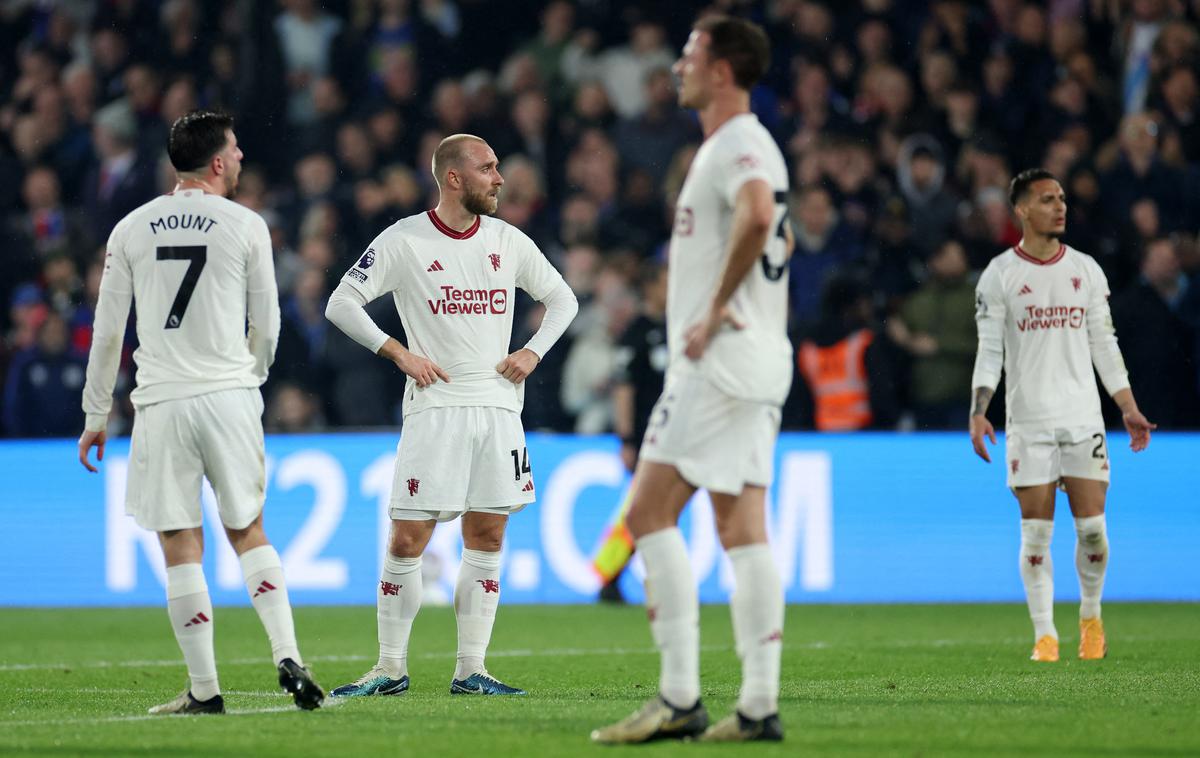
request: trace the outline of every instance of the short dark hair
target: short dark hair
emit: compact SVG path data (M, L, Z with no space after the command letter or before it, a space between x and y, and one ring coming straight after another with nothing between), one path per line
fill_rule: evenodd
M190 172L204 168L212 158L217 153L226 145L227 139L226 132L233 128L234 120L231 115L209 110L197 110L188 113L175 121L171 128L168 143L168 154L173 167L180 172Z
M1041 168L1032 168L1021 172L1011 180L1009 191L1010 204L1014 207L1024 199L1033 183L1047 179L1058 181L1057 177L1048 170Z
M770 46L767 36L761 27L747 20L720 15L713 15L701 19L695 24L694 29L709 34L709 55L712 60L725 60L730 64L738 88L750 91L765 74L770 64Z

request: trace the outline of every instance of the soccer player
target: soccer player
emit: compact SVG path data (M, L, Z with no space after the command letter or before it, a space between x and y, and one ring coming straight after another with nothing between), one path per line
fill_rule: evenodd
M995 444L995 431L985 414L1003 370L1007 377L1006 432L1007 482L1018 500L1021 514L1020 572L1034 629L1033 661L1050 662L1059 659L1058 633L1053 621L1053 571L1050 551L1057 485L1066 489L1077 537L1075 557L1081 593L1079 658L1086 660L1103 659L1107 651L1100 604L1109 553L1104 511L1111 466L1093 367L1118 406L1134 452L1146 449L1154 426L1138 411L1111 321L1106 277L1094 259L1061 243L1067 211L1065 192L1052 174L1042 169L1028 169L1012 179L1009 199L1022 226L1022 242L991 260L978 282L976 297L978 348L972 382L974 396L968 430L976 454L990 463L984 436Z
M422 598L421 558L437 523L462 516L463 551L454 600L458 631L457 667L449 689L452 694L521 695L525 692L494 679L483 665L500 595L500 551L508 517L534 500L534 484L520 416L525 380L566 329L578 310L577 298L526 234L494 217L503 180L493 150L479 137L460 133L444 139L435 150L431 167L440 190L437 208L400 220L377 236L332 294L325 315L352 338L408 375L403 400L404 425L396 457L390 506L391 532L376 599L380 653L377 665L354 682L333 690L335 696L398 695L408 690L407 654L410 632ZM524 347L508 355L516 286L547 306L542 325ZM390 292L410 343L406 346L382 331L365 312L364 305Z
M269 637L280 684L303 710L317 708L325 696L300 660L280 557L264 535L262 514L265 484L261 386L273 361L281 322L270 238L264 219L229 199L236 190L242 157L229 115L196 110L175 121L169 135L168 153L179 179L173 192L140 206L117 224L108 241L83 398L85 429L79 441L79 460L90 472L98 471L88 460L92 446L103 461L107 422L131 299L136 301L138 384L131 397L136 410L130 450L126 510L141 527L158 532L167 567L168 614L190 676L190 687L174 700L150 709L153 714L224 713L213 649L213 609L202 569L203 539L200 493L203 476L211 482L225 531L239 558L250 599Z
M711 15L696 22L674 70L680 81L679 104L698 110L705 140L692 163L678 201L670 246L667 315L669 362L663 393L652 415L635 472L627 523L646 568L647 610L654 639L662 655L659 694L626 719L591 733L600 743L630 743L697 736L720 741L781 740L783 735L777 711L784 606L781 580L766 541L765 492L770 483L782 405L790 387L792 348L786 335L788 258L793 241L786 220L787 169L775 141L750 111L750 90L769 67L769 46L764 32L751 22ZM700 486L710 492L719 536L733 567L736 589L730 602L737 649L742 662L742 686L735 713L708 728L708 714L700 701L698 594L678 520L681 510Z

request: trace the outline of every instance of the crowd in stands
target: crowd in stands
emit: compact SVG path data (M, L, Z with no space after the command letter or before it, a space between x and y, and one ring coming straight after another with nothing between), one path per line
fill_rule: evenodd
M0 5L0 379L0 428L5 437L74 436L83 428L80 398L107 234L119 218L174 184L164 145L172 121L197 106L230 111L245 159L236 201L262 214L272 231L283 321L277 360L265 389L267 430L289 432L399 424L403 375L332 328L322 314L332 287L375 236L394 220L434 206L437 191L429 171L432 149L449 133L475 132L495 147L506 182L497 215L531 235L581 299L581 315L529 381L525 418L528 428L593 433L613 429L612 399L626 329L644 309L639 285L648 262L666 262L675 199L701 136L694 116L676 106L671 68L697 14L714 11L750 16L767 28L773 47L773 68L753 94L753 110L783 146L791 172L789 216L798 243L790 265L791 324L797 356L796 386L783 415L785 429L965 429L975 342L973 280L992 257L1020 240L1007 200L1007 183L1019 170L1040 164L1060 177L1071 205L1065 242L1097 258L1109 278L1113 316L1141 409L1162 428L1200 427L1200 39L1200 0L791 0L646 3L629 0L278 0L63 0ZM130 329L111 431L128 432L136 341ZM832 356L862 403L830 411L820 403ZM521 301L513 343L522 346L541 318L537 304ZM383 297L368 309L386 332L403 335L392 301Z

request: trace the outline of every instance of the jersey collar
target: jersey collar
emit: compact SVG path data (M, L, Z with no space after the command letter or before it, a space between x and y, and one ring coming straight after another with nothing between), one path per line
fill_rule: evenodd
M1066 249L1065 245L1061 244L1057 253L1049 259L1043 261L1025 252L1018 243L1013 249L1017 256L1026 261L1036 265L1045 266L1055 264L1064 257Z
M477 215L473 224L467 229L461 232L454 230L443 222L436 213L435 209L431 209L426 212L429 218L437 230L449 237L456 240L463 240L468 239L474 235L479 229L481 220Z

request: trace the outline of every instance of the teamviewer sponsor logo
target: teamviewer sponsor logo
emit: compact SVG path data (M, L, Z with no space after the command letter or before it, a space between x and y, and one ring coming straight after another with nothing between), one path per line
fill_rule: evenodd
M437 299L427 299L427 303L434 315L499 315L507 312L507 289L461 289L450 285L439 287L441 297Z
M1018 318L1016 324L1020 332L1070 328L1079 329L1084 325L1086 308L1077 306L1049 306L1043 307L1030 305L1025 307L1023 318Z

